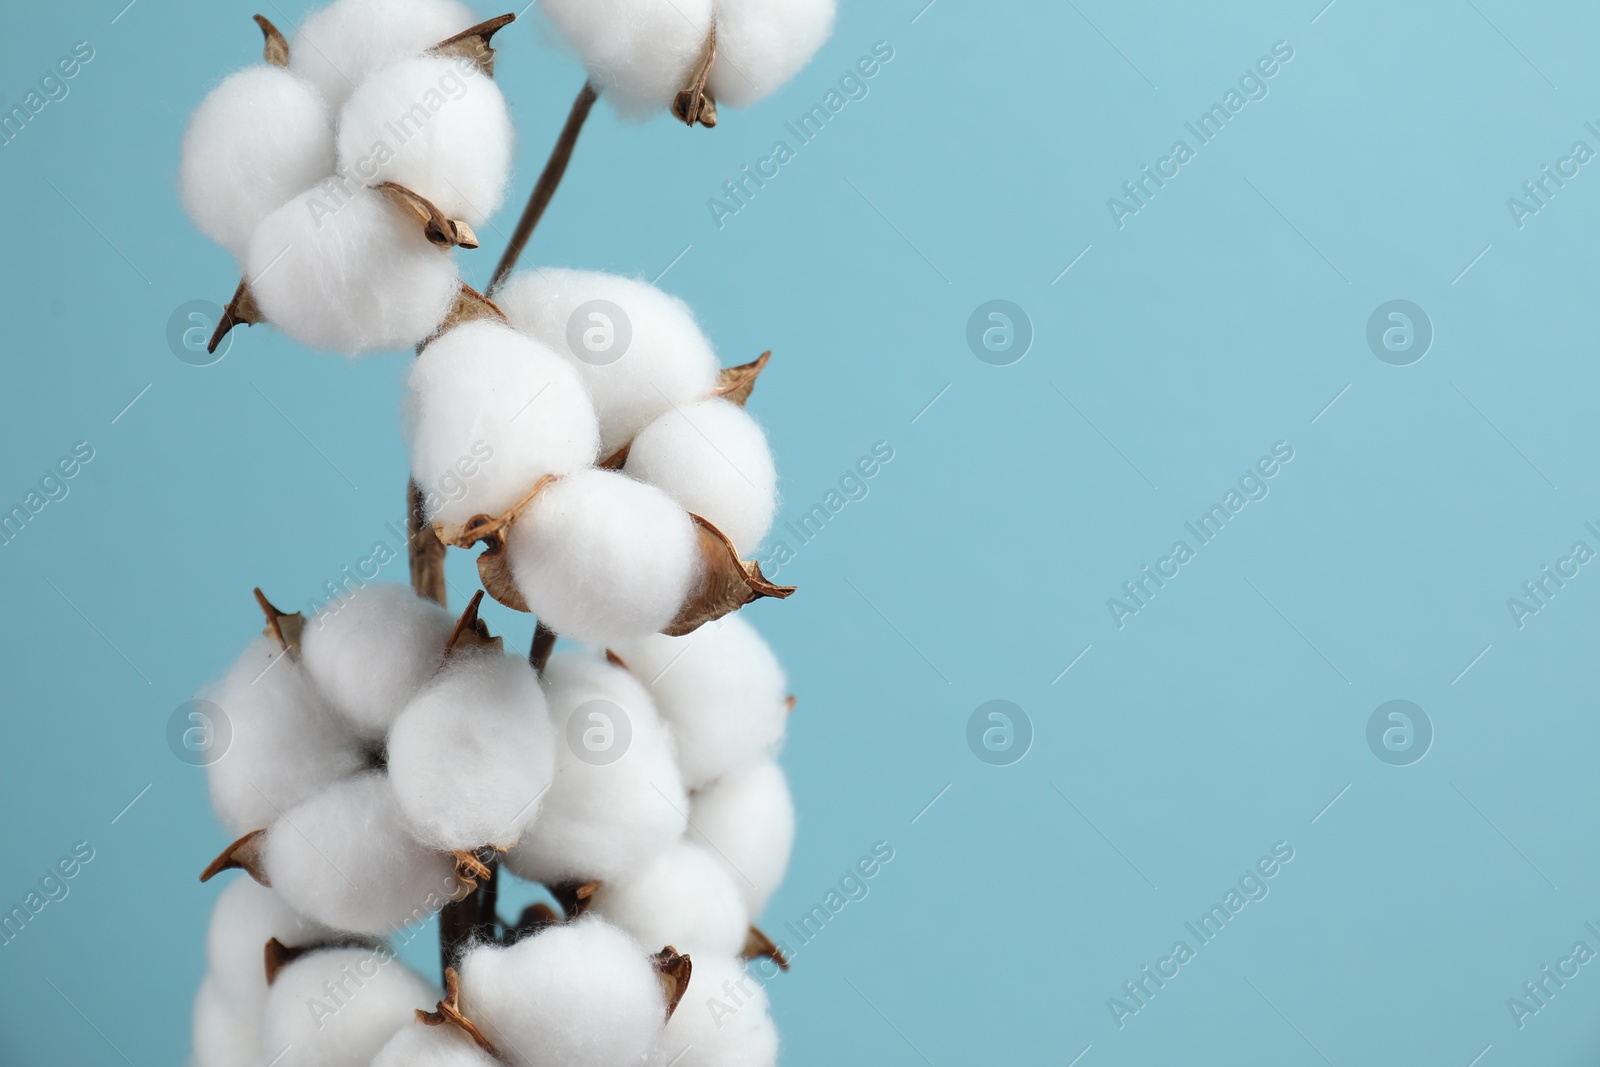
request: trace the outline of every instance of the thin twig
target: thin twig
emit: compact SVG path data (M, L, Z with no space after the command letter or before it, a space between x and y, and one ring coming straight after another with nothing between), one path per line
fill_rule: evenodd
M543 674L550 658L558 635L540 620L536 625L529 653L529 661L536 671Z

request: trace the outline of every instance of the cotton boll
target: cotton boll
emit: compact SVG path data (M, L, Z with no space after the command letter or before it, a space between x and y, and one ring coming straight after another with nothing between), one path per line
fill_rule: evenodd
M413 475L425 491L429 517L436 522L455 525L481 513L498 515L515 506L544 474L567 474L593 463L599 446L596 417L577 372L545 346L501 324L479 320L456 327L432 342L417 359L410 371L408 413Z
M195 1001L192 1016L193 1067L255 1067L263 1060L262 1008L259 1004L252 1010L242 1010L236 1007L221 989L215 975L208 975L203 981Z
M712 21L712 0L544 0L540 7L578 55L601 94L624 117L646 120L668 108L679 90L686 89L690 73L700 53Z
M795 829L795 814L787 782L780 766L770 760L720 779L694 796L689 814L689 839L703 846L723 863L741 893L752 916L759 915L773 891L780 885L789 860Z
M464 1030L451 1024L435 1026L415 1023L397 1032L372 1061L371 1067L499 1067L498 1061L482 1050Z
M398 718L388 740L388 774L394 793L416 836L424 843L444 851L473 849L489 844L507 848L518 841L551 783L557 743L549 712L535 672L526 659L484 651L458 653Z
M461 968L461 1009L515 1067L615 1067L638 1063L661 1032L665 1015L664 995L646 950L616 927L589 917L576 923L553 927L508 947L484 945L468 953Z
M688 803L675 762L671 739L643 685L628 672L593 654L561 653L549 660L544 677L552 718L558 735L555 774L540 815L504 862L519 877L550 884L572 881L611 881L629 875L676 843L684 831Z
M661 412L706 396L718 383L720 368L717 356L684 302L642 281L599 272L563 269L542 269L516 274L495 296L514 328L534 337L574 365L591 395L600 424L602 457L612 455ZM584 8L590 12L612 5L600 4Z
M612 471L589 468L551 484L510 528L506 544L513 578L531 610L556 633L595 644L609 644L661 630L677 615L700 569L698 534L687 514L662 491Z
M180 197L189 216L203 233L242 259L252 232L266 215L329 174L333 168L333 134L326 104L313 86L282 69L265 65L246 68L228 77L203 100L191 118L183 140L179 179Z
M769 1000L760 980L748 970L743 961L731 957L701 953L692 959L692 971L687 990L646 1062L649 1067L775 1067L779 1037L770 1015Z
M778 89L802 69L831 34L835 11L835 0L716 0L717 57L707 86L717 103L735 107L746 107Z
M623 881L602 884L591 899L591 911L625 930L643 945L669 945L692 956L703 953L733 956L742 952L749 930L749 915L735 879L711 852L684 840Z
M479 22L467 7L452 0L336 0L332 4L308 17L294 36L290 49L291 70L314 83L332 107L339 108L362 82L381 69L401 59L419 54Z
M407 585L374 584L361 587L349 596L331 602L308 621L302 637L302 663L307 676L351 730L367 742L380 743L401 711L439 667L455 621L442 606L416 595Z
M382 935L428 916L461 890L449 856L426 849L412 838L384 774L369 772L337 783L300 806L287 811L265 836L264 857L267 879L291 907L328 925L356 933Z
M370 350L411 348L431 334L442 320L460 288L453 258L427 240L415 219L378 192L330 180L327 184L307 190L269 214L252 235L246 257L246 277L263 317L300 343L353 355Z
M636 435L624 468L625 473L663 489L686 510L706 519L745 552L755 549L770 530L776 504L776 469L762 429L742 407L723 399L712 398L666 411Z
M400 184L432 201L447 216L480 226L501 204L511 165L513 127L501 89L471 60L459 57L423 56L394 63L362 83L345 105L339 119L338 164L356 180L373 186L386 181Z
M286 809L312 796L332 782L358 771L366 759L355 739L347 733L309 685L298 663L273 640L263 637L252 643L221 682L201 693L190 731L199 740L228 747L207 768L212 804L222 822L237 835L268 826ZM221 715L202 706L207 703L221 709Z
M440 996L438 990L399 961L387 946L322 950L306 955L282 968L268 993L266 1012L266 1047L270 1055L283 1051L273 1067L344 1067L369 1063L395 1034L414 1020L416 1008L433 1008Z
M231 880L216 900L207 936L208 980L236 1014L259 1014L263 1009L268 988L265 975L264 952L267 942L274 938L287 947L294 948L338 936L331 928L294 912L273 889L263 887L248 877Z
M647 680L660 713L674 733L685 783L691 789L700 789L725 774L752 765L775 753L783 741L787 723L787 682L781 666L758 632L736 613L703 626L682 638L659 635L612 645L639 677Z

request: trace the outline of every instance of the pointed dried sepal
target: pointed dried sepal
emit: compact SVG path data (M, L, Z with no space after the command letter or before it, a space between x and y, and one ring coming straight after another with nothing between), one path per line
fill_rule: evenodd
M771 350L763 352L756 360L746 364L722 369L718 385L710 395L714 397L720 397L740 406L744 406L752 392L758 377L770 360Z
M206 882L222 871L233 869L244 869L258 884L271 887L266 875L261 851L267 829L258 829L245 834L225 848L205 869L200 876L200 882Z
M232 298L223 310L223 313L207 345L207 354L214 354L223 339L237 324L254 325L264 320L246 281L242 278Z
M469 1035L481 1050L496 1060L500 1059L500 1053L475 1024L461 1013L459 1006L459 977L454 967L447 967L444 973L446 988L445 998L439 1001L435 1012L428 1012L423 1009L416 1009L416 1020L424 1025L437 1026L448 1023L459 1028Z
M797 697L794 695L789 695L786 699L785 704L786 714L792 714L797 702Z
M656 971L666 1002L666 1018L670 1019L688 988L693 966L689 955L680 953L669 944L650 958Z
M566 921L570 922L581 916L588 906L594 894L601 886L599 880L581 883L573 881L547 886L551 894L562 907Z
M442 248L460 247L472 249L480 246L475 234L466 221L450 219L429 199L398 183L384 182L374 187L418 220L422 225L424 234L430 242Z
M506 315L491 299L465 283L461 284L455 300L436 332L419 344L417 350L419 354L433 341L450 330L469 322L481 320L489 320L504 324L508 322Z
M763 932L752 925L749 929L741 957L747 960L766 957L776 963L781 970L788 971L789 962L780 948Z
M435 529L441 541L454 547L469 548L480 542L493 542L502 540L502 534L558 476L549 474L541 477L521 499L503 514L496 516L481 513L458 525L437 525Z
M522 613L531 614L532 610L515 583L504 548L503 542L497 539L480 555L477 561L481 584L491 597L503 606Z
M629 670L628 665L624 659L611 649L606 649L604 654L609 664L624 670Z
M265 942L264 959L266 981L269 986L273 984L280 971L286 966L321 946L314 945L295 947L286 946L274 937Z
M688 85L676 95L671 106L672 113L681 121L691 128L697 123L707 128L713 128L717 122L717 112L715 102L705 88L716 57L716 30L714 21L703 44L699 57L690 72Z
M289 44L277 27L264 16L257 14L252 17L262 31L264 38L263 56L266 63L279 68L288 68L290 64Z
M479 610L485 592L480 589L476 593L460 617L446 643L445 656L447 662L451 656L467 650L488 650L498 653L503 652L503 641L501 637L491 635L486 624L479 617Z
M456 850L451 853L455 861L455 875L464 884L469 885L475 889L492 877L493 871L488 863L508 850L495 846L485 846L474 850Z
M255 587L252 592L266 619L266 624L263 633L273 639L281 649L290 653L297 659L300 653L302 637L306 621L302 613L287 614L275 607L264 595L260 587Z
M495 51L489 43L496 32L516 19L516 14L506 14L478 24L440 43L429 50L430 54L452 57L459 56L473 60L485 75L493 77Z
M698 529L702 562L700 579L676 617L662 632L670 636L682 636L692 632L702 625L722 617L757 599L764 597L786 598L796 591L794 587L777 586L765 579L756 561L741 561L734 545L721 531L700 516L690 514Z

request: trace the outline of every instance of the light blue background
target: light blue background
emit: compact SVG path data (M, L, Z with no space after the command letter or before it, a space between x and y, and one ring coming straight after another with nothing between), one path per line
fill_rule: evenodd
M1355 0L1209 5L894 0L846 5L831 43L781 94L707 132L596 114L528 260L657 276L696 308L727 364L776 353L751 405L769 429L782 473L782 518L794 520L880 439L896 458L782 573L800 593L750 611L787 663L799 700L785 757L802 820L793 863L766 925L799 917L877 840L897 856L771 988L789 1063L1077 1063L1587 1064L1600 1052L1600 965L1590 965L1519 1031L1504 1003L1600 921L1595 637L1600 571L1590 565L1519 631L1505 603L1600 518L1594 425L1598 177L1590 165L1519 231L1504 203L1600 119L1592 5L1481 0L1397 5ZM6 222L0 284L5 340L0 502L9 508L78 439L97 456L0 556L5 723L0 901L8 907L80 839L97 857L0 955L0 1061L181 1063L213 887L194 876L223 843L198 772L167 751L166 717L257 632L251 585L296 604L367 553L401 514L406 465L395 424L405 353L346 363L254 327L208 369L180 363L163 340L168 316L184 300L226 300L236 271L182 216L173 190L181 128L209 84L259 53L249 6L112 2L7 5L0 15L0 99L8 106L79 39L97 55L0 156ZM518 119L517 187L529 187L583 77L532 11L500 36L499 77ZM1104 604L1280 439L1296 451L1270 488L1120 631ZM1269 88L1120 231L1105 205L1278 40L1295 50ZM1106 1004L1278 840L1296 855L1229 927L1119 1031ZM705 203L880 40L895 59L722 230ZM1367 315L1393 297L1420 303L1437 331L1427 358L1407 368L1380 363L1363 340ZM980 363L963 340L970 311L992 297L1018 302L1037 330L1027 358L1007 368ZM1002 769L979 763L964 741L971 710L995 697L1021 704L1037 732L1026 759ZM1364 740L1371 710L1395 697L1421 704L1437 730L1431 752L1412 767L1380 763ZM516 214L512 204L464 262L482 284ZM520 645L529 623L495 606L490 623ZM475 579L466 555L451 564L458 605ZM262 9L287 29L304 4Z

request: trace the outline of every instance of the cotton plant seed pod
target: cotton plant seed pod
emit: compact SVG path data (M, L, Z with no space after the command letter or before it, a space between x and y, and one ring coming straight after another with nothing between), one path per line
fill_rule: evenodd
M586 67L591 81L601 89L601 95L621 116L633 119L649 119L668 108L677 93L685 87L712 23L712 0L545 0L539 6Z
M770 530L776 506L776 468L763 431L743 407L723 399L711 398L669 409L643 428L633 440L623 472L662 489L685 509L711 522L746 555L754 550Z
M689 804L675 762L671 739L642 684L627 671L592 653L560 653L551 658L544 673L546 695L557 734L555 775L541 812L516 847L505 858L505 866L520 877L549 884L614 880L628 876L673 845L682 836Z
M495 298L515 328L541 342L574 366L589 392L599 421L601 457L611 456L661 413L705 396L717 387L720 369L717 356L684 302L641 280L593 271L547 268L514 274Z
M427 346L412 367L408 381L408 416L413 475L430 497L429 519L443 525L458 525L479 514L500 515L514 507L546 475L567 475L594 462L599 445L596 417L577 372L545 346L504 325L480 319L451 329Z
M212 804L220 820L238 835L268 825L285 811L365 766L366 758L355 738L345 730L309 684L294 656L265 636L252 643L221 682L200 693L192 731L208 731L209 742L228 746L207 768Z
M435 331L460 289L453 257L430 242L415 219L377 191L332 179L295 197L265 217L250 239L245 262L247 284L263 317L299 343L352 355L370 351L412 348Z
M412 1023L417 1007L437 1001L438 990L398 960L388 947L355 947L314 951L286 965L278 974L268 994L265 1019L265 1045L269 1056L283 1053L273 1067L345 1067L368 1064L398 1031Z
M739 108L746 107L776 91L803 69L831 34L836 9L834 0L716 0L716 56L707 85L718 104Z
M294 35L290 47L291 70L315 84L332 109L341 108L352 93L369 77L397 61L420 54L478 22L468 7L453 0L338 0L307 17Z
M337 142L339 167L357 181L370 185L393 181L431 200L447 216L480 226L501 205L510 171L514 131L506 103L496 83L465 57L421 56L400 61L372 75L355 90L340 112Z
M388 740L388 778L400 807L418 840L443 851L472 850L488 844L507 849L523 836L524 828L537 816L552 779L558 741L536 673L525 658L487 649L455 652L440 673L400 715Z
M263 1062L263 1020L264 1002L251 1008L238 1008L223 991L214 975L208 975L203 981L194 1003L192 1018L193 1067L254 1067Z
M359 739L374 744L381 743L398 715L439 668L454 621L445 609L399 584L369 584L342 599L336 599L307 621L302 636L301 662L305 672L327 704Z
M464 1030L452 1025L425 1025L419 1022L403 1028L396 1033L371 1062L371 1067L499 1067L498 1062L478 1046Z
M646 1067L776 1067L779 1037L771 1017L768 997L761 983L742 960L727 956L702 953L693 957L693 967L686 993L647 1058Z
M767 760L747 769L732 772L696 793L690 806L688 839L702 846L722 863L741 892L751 916L758 916L781 883L789 860L795 832L795 813L785 774L775 761Z
M585 642L606 645L658 631L674 619L700 571L699 538L687 513L662 491L610 470L588 469L558 480L538 495L508 531L506 546L512 576L528 607L555 632Z
M264 947L271 938L291 949L339 937L331 928L294 912L275 891L248 878L236 878L228 883L216 900L207 934L208 980L235 1014L258 1016L263 1011L268 988L264 965Z
M684 840L623 881L602 884L591 899L591 912L628 932L642 944L666 944L692 956L703 953L733 956L741 953L749 932L750 916L735 880L711 852Z
M482 945L470 951L461 968L460 1007L513 1067L619 1067L639 1062L661 1034L667 1010L662 988L645 949L620 929L591 917L575 923L553 927L508 947Z
M759 763L777 752L785 736L788 711L786 677L775 655L747 620L734 613L682 637L651 636L613 646L638 677L646 680L661 715L674 734L685 784L692 790L699 789L727 774Z
M318 91L308 82L280 68L260 64L234 73L209 93L194 112L183 139L179 178L180 200L198 229L240 259L244 256L252 233L267 215L332 172L334 163L333 132L327 107Z
M422 846L412 837L384 773L367 772L337 783L289 811L270 827L261 850L266 878L292 908L339 930L382 936L433 913L460 890L451 857Z

